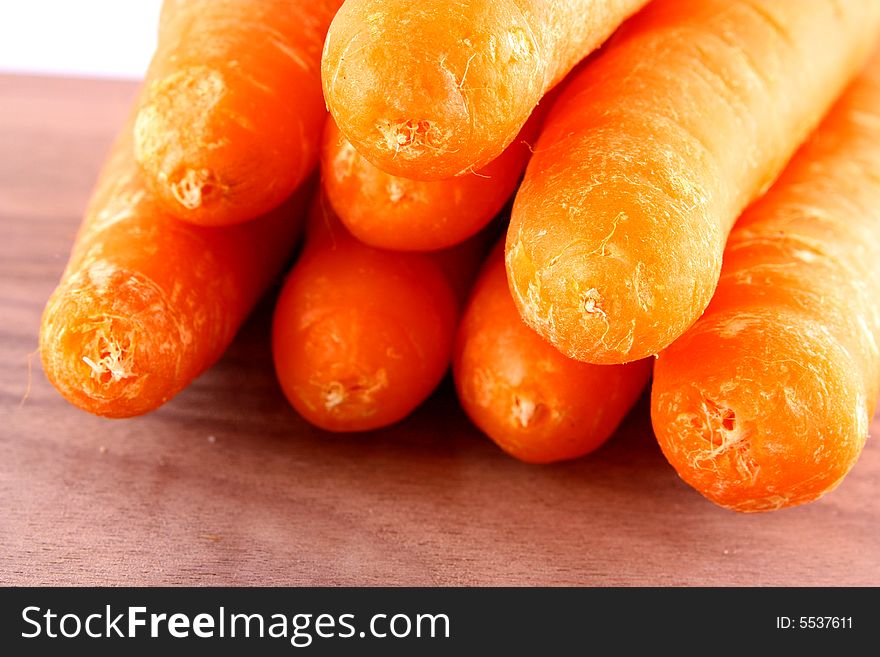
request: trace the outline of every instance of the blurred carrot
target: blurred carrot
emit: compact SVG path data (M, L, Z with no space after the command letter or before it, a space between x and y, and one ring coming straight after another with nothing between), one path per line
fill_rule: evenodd
M331 116L328 120L322 146L321 169L325 193L335 212L342 222L356 238L372 246L394 250L417 251L442 249L458 243L477 233L498 213L514 191L530 155L530 144L537 135L540 116L536 112L523 129L519 137L496 159L479 171L453 178L435 181L417 181L385 173L362 157L339 131Z
M596 449L607 440L639 397L650 375L652 362L647 359L624 365L593 365L566 358L523 323L510 296L504 266L502 241L495 249L480 274L458 330L453 365L456 384L462 406L477 426L510 455L527 462L545 463L582 456Z
M837 486L856 461L865 442L880 387L880 314L877 303L880 293L880 51L864 74L852 85L767 195L746 211L730 236L717 292L704 316L658 358L652 396L652 418L662 450L682 478L717 504L741 511L763 511L809 502Z
M48 302L42 318L40 345L43 367L50 381L70 402L90 412L109 417L125 417L145 413L162 405L220 357L255 302L280 270L294 245L311 185L303 187L292 199L263 217L246 225L209 229L181 223L161 211L145 187L132 153L131 123L117 141L101 173L62 279Z
M657 0L632 19L599 56L570 81L548 115L514 205L507 246L507 267L515 303L526 322L568 356L594 363L623 363L660 352L687 329L705 309L717 283L726 236L744 206L763 192L862 65L880 31L880 2L859 0Z
M374 249L356 240L345 230L324 200L314 203L304 251L285 283L274 314L273 349L277 375L283 391L296 410L310 422L329 431L364 431L392 424L412 412L435 389L449 366L454 332L467 286L483 253L481 235L451 250L430 254L403 253Z
M151 63L135 128L136 158L144 170L146 183L163 209L181 219L201 225L226 225L252 219L275 207L303 181L317 161L320 135L326 115L320 81L320 54L326 30L341 0L166 0L162 8L158 49Z
M440 180L480 169L499 156L511 144L542 96L613 32L624 19L645 4L644 0L521 0L347 0L328 31L321 67L326 101L342 133L366 159L384 171L411 179Z

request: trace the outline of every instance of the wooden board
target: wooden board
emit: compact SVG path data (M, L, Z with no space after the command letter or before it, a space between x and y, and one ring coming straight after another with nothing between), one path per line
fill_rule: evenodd
M274 381L268 343L271 294L244 328L226 357L165 408L147 417L116 422L92 417L66 404L44 379L35 352L41 308L60 274L98 168L135 90L131 83L13 77L0 77L0 552L0 584L213 584L368 584L799 585L880 584L880 445L870 440L857 466L838 490L812 505L765 515L742 516L716 508L680 482L655 445L644 399L611 442L589 458L554 466L528 466L509 459L471 427L455 403L449 382L413 417L396 427L369 435L332 436L310 428L287 405Z

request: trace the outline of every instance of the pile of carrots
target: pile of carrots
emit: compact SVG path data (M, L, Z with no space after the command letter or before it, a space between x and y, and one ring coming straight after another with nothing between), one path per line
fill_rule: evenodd
M166 0L161 14L158 47L139 96L100 176L61 282L44 310L40 344L43 366L52 383L73 405L106 417L128 417L155 410L219 359L255 303L292 261L275 308L272 345L279 386L301 416L328 431L367 431L400 421L428 397L451 367L464 411L502 450L526 462L544 463L584 456L608 439L651 380L651 416L662 451L684 480L716 504L740 511L765 511L808 502L837 487L860 455L880 389L880 54L880 0L248 0Z

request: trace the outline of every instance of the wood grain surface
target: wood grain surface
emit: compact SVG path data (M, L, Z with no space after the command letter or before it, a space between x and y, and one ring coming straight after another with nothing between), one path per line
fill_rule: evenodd
M0 501L0 584L151 585L387 584L458 585L519 584L643 585L880 585L880 444L871 439L856 467L838 490L812 505L769 514L744 516L716 508L680 482L654 442L644 398L609 444L590 457L557 466L527 466L508 458L471 427L455 403L450 382L410 419L383 432L337 437L309 428L286 403L273 378L268 338L272 296L264 300L222 361L161 410L143 418L111 421L92 417L68 405L46 382L35 353L41 308L59 277L98 168L135 92L132 83L0 76Z

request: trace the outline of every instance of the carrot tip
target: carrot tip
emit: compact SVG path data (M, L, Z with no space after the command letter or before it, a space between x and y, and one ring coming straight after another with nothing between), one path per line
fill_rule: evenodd
M81 358L92 370L92 378L104 383L116 382L136 376L132 369L131 347L131 332L128 333L121 339L109 334L107 328L101 327L96 332L94 339L95 345L88 345L84 347L87 351L99 354L97 362L85 354Z
M584 312L590 315L600 315L605 316L606 314L601 305L603 300L601 293L595 288L591 288L582 295L582 305Z
M402 156L408 159L417 158L429 152L438 153L446 153L449 140L451 136L451 130L443 130L434 122L427 120L419 120L404 119L394 122L387 120L380 121L376 127L382 137L380 142L389 152L393 152L395 157Z
M331 381L323 386L321 396L325 409L330 412L337 412L346 415L355 413L363 417L368 417L377 413L375 394L388 387L388 378L386 370L380 369L371 375L362 375L354 377L346 382L338 380Z
M327 410L331 410L343 403L347 397L347 393L344 386L340 382L334 381L327 385L323 395L324 401L324 405Z
M214 197L219 189L215 176L207 169L195 170L187 167L173 182L169 181L171 191L175 199L185 208L191 210L199 208L206 201Z
M122 417L140 414L157 406L177 391L160 383L166 371L180 366L184 350L182 328L175 320L153 284L127 270L99 261L58 289L46 308L41 335L41 355L47 376L69 401L91 412L110 417ZM151 354L168 354L174 365L161 365Z
M536 403L531 399L520 395L514 395L513 403L511 409L511 413L514 423L525 429L535 420L540 419L540 413L544 408L542 404Z
M691 414L687 420L702 437L703 448L695 451L689 455L693 467L703 469L708 468L717 468L716 461L728 457L732 464L742 477L753 482L758 474L758 467L751 453L751 444L745 432L738 428L736 411L724 404L716 402L703 395L700 416Z
M63 351L69 354L68 358L54 363L50 376L62 380L90 400L92 404L105 404L121 398L130 397L132 390L139 390L141 377L134 362L137 342L136 327L130 326L127 320L108 317L85 319L71 330L48 333L47 340L54 340L64 345Z

